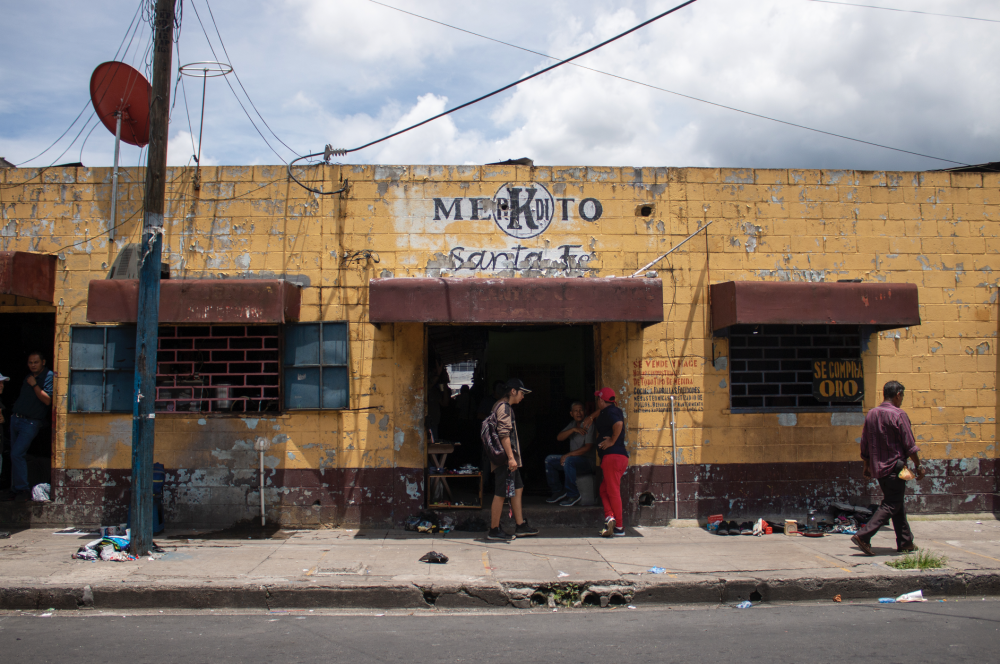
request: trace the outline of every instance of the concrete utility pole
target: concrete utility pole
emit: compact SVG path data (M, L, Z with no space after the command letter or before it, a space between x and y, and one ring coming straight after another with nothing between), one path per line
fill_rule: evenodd
M161 261L164 220L170 85L176 0L157 0L155 10L153 75L151 84L149 146L144 199L144 217L138 303L132 440L131 553L140 557L149 553L153 534L153 460L155 424L156 366L158 335Z

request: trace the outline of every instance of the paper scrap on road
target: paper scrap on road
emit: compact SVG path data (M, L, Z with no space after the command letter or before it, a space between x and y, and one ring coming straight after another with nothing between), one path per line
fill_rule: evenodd
M558 578L568 577L570 575L569 574L562 571L559 571L558 574Z
M912 592L904 594L894 599L898 603L913 602L922 602L926 601L922 594L922 590L917 590Z

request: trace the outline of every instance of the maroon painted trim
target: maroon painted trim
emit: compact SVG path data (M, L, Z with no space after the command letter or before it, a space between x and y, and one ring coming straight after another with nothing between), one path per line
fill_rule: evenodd
M374 323L405 322L446 323L556 323L622 321L654 323L663 321L663 302L662 283L660 279L533 278L438 278L396 278L370 280L370 320Z
M0 255L0 294L20 296L51 303L54 298L56 256L15 251L2 251Z
M710 301L713 330L718 330L737 324L822 324L869 325L881 329L920 325L917 285L907 283L839 283L730 281L710 285Z
M205 324L220 323L282 323L298 320L301 298L299 285L281 280L189 280L161 280L159 322L165 323ZM138 298L138 280L90 280L87 305L87 322L109 322L130 323L136 321Z

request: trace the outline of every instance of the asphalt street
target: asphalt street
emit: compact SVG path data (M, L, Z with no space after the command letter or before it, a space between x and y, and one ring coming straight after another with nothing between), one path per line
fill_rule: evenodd
M0 615L0 651L7 662L127 661L131 663L184 661L193 663L242 662L474 662L497 660L519 662L796 662L842 662L855 658L877 658L882 664L899 663L995 661L1000 625L1000 601L989 597L914 604L880 605L876 603L759 605L743 610L725 606L642 609L598 609L471 612L414 611L355 613L299 610L275 612L222 613L218 611L105 613L101 612L7 612Z

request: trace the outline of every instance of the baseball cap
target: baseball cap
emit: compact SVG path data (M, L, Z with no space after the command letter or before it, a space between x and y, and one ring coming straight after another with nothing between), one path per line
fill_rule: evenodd
M10 380L10 378L6 376L4 376L1 372L0 374L0 382L5 382Z
M600 398L606 402L615 402L615 391L611 388L605 387L595 392L595 396Z
M526 388L521 380L517 378L511 378L506 382L505 387L507 389L516 389L521 391L527 394L532 391Z

